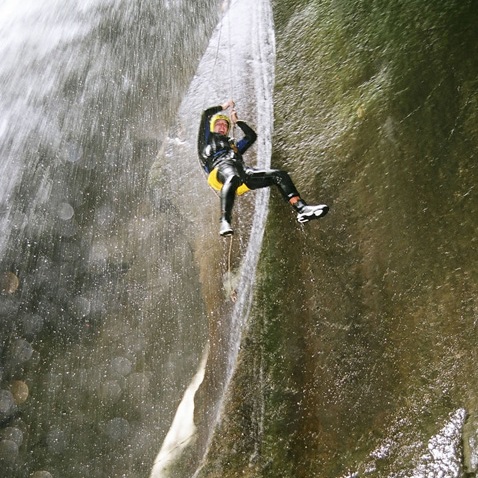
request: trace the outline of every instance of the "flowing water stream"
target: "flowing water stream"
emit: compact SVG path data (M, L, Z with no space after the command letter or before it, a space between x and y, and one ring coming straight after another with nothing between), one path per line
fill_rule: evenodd
M0 2L1 61L0 136L0 279L0 458L5 477L92 476L147 476L184 392L196 371L207 342L207 315L190 237L185 235L187 215L166 191L151 184L150 173L218 18L223 14L223 2L199 1L192 7L185 2L128 2L105 0L67 3L51 0L18 3L6 0ZM196 159L190 157L192 168L196 168Z
M277 0L270 3L264 0L144 0L0 1L0 413L0 470L6 478L265 477L471 477L477 474L478 413L476 360L477 288L476 262L477 173L477 3L473 0L367 2L360 0ZM259 131L258 143L247 155L248 162L287 168L306 200L330 203L332 211L325 219L302 226L274 190L248 193L236 202L233 241L218 237L218 198L208 187L194 151L200 110L231 97L236 101L239 115Z
M235 220L237 233L232 243L221 240L217 233L218 199L208 188L197 161L196 138L200 110L233 96L240 116L259 130L260 136L249 161L265 167L270 163L274 42L269 2L199 2L192 8L182 2L142 2L136 5L103 0L62 5L51 0L18 6L10 1L2 2L3 61L0 78L4 94L1 101L1 239L2 291L0 308L2 353L0 411L1 426L0 459L6 464L9 476L146 476L165 437L182 394L187 391L151 476L162 476L178 443L171 439L180 422L179 449L193 442L197 466L210 441L234 367L243 327L247 324L257 261L267 212L268 190L263 190L238 201ZM205 52L208 32L223 14ZM193 397L201 381L196 413L194 418Z
M214 339L216 325L210 325L209 361L201 364L201 368L184 397L166 441L156 460L151 478L167 477L174 458L189 444L194 448L195 464L199 462L205 452L219 418L224 395L234 370L243 330L247 323L252 297L256 266L259 256L267 212L269 189L256 191L249 200L237 200L234 222L239 224L235 237L223 251L218 250L218 198L206 187L199 166L191 172L191 159L196 157L197 118L206 107L222 103L230 97L235 100L240 117L252 124L260 134L250 163L262 167L270 167L272 124L272 100L274 53L274 40L271 8L268 1L247 0L233 2L214 32L191 85L182 103L175 135L169 138L169 144L164 155L169 161L159 163L154 177L181 177L181 189L169 192L182 211L188 211L195 219L188 233L196 243L198 262L204 270L200 276L222 275L217 269L227 253L227 268L223 274L223 287L234 300L234 306L218 315L223 297L216 298L208 311L211 323L222 320L220 341ZM199 421L200 431L194 424L194 407L192 397L206 373L204 386L206 398L201 414L207 418ZM208 261L203 259L205 250L216 251ZM220 384L215 390L211 390L210 375ZM182 468L171 476L187 476ZM214 217L212 229L210 216ZM239 246L234 247L239 237Z

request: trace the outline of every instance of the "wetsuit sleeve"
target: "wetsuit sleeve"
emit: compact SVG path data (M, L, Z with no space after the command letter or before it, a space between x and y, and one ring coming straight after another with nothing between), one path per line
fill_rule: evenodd
M208 145L210 138L210 121L212 116L222 110L222 106L219 105L208 108L203 111L201 118L197 141L198 155L202 165L206 172L209 172L207 166L207 156L205 152L206 146Z
M257 139L257 135L253 129L249 125L243 121L238 120L236 124L243 131L244 135L242 139L237 142L237 146L239 153L243 154Z

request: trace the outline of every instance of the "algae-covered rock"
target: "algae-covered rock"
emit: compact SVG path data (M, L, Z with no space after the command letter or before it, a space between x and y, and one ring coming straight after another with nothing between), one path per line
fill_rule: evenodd
M276 38L275 129L272 164L290 171L305 200L329 203L332 211L323 219L300 227L273 190L250 329L243 345L224 417L201 477L388 477L463 476L463 432L467 471L476 473L476 419L472 412L478 388L476 362L477 258L476 219L478 215L476 154L478 139L476 99L478 91L477 32L478 9L473 1L418 2L314 1L274 2ZM463 425L466 412L471 416Z

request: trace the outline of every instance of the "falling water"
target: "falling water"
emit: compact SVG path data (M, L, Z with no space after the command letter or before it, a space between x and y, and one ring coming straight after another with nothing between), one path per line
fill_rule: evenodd
M207 338L206 316L192 247L184 236L178 206L165 190L150 184L150 171L221 11L220 3L210 0L195 2L193 9L187 2L127 2L104 0L66 3L54 0L16 2L5 0L0 3L1 54L0 191L0 462L5 477L36 476L105 477L147 475L171 421L177 404L199 365Z
M375 2L326 0L274 1L276 58L268 2L247 0L227 1L23 0L0 0L0 87L0 470L4 478L192 476L400 477L476 475L477 471L478 413L476 359L477 290L476 269L477 100L477 2L470 0ZM323 220L301 227L266 190L248 194L236 202L233 242L218 237L218 199L207 187L194 147L200 110L233 96L239 115L258 130L260 141L246 156L250 163L269 164L272 106L270 95L273 73L275 114L273 164L289 170L304 197L329 202L333 211ZM259 275L254 271L263 234Z
M185 181L177 201L197 218L192 234L199 236L198 255L202 255L203 247L216 249L216 262L226 262L223 255L231 255L226 246L221 253L213 244L218 242L218 198L205 187L205 179L198 164L195 171L191 174L191 158L196 158L197 119L206 107L219 104L230 98L234 99L240 117L252 124L259 131L259 139L252 162L260 167L270 167L272 124L272 99L274 52L274 41L271 9L268 1L247 0L233 2L216 29L187 94L182 103L175 135L169 138L169 145L164 157L174 158L174 165L169 164L169 177L179 174ZM209 361L202 364L176 415L176 419L158 456L151 477L156 478L166 476L184 476L184 470L173 472L168 470L184 448L196 440L197 452L194 463L199 463L207 447L220 416L222 402L235 367L242 331L247 324L257 263L263 235L269 195L269 189L254 192L253 202L237 200L235 213L240 244L234 251L233 268L229 264L223 275L223 288L234 295L234 306L225 312L217 301L208 312L210 321L218 320L217 310L222 310L224 322L221 341L216 344L211 333L208 353ZM191 399L203 378L209 362L209 374L221 377L219 390L212 392L207 383L203 384L207 398L203 413L208 417L197 432L194 420L194 403ZM206 274L219 274L214 265L207 261L202 263ZM193 204L202 204L199 210ZM214 219L211 227L211 215Z

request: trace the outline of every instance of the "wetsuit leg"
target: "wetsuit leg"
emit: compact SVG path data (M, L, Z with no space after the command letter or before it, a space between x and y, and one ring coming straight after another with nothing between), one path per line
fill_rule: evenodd
M241 177L239 172L235 166L231 164L223 164L218 167L217 177L223 185L221 189L220 194L221 217L230 223L232 218L232 213L237 189L242 183Z
M269 169L258 170L260 169L246 168L244 183L252 190L276 185L279 189L284 199L289 200L293 197L300 196L291 178L287 172L281 170Z

